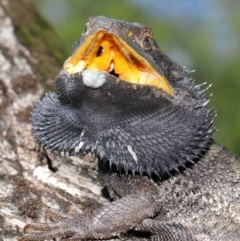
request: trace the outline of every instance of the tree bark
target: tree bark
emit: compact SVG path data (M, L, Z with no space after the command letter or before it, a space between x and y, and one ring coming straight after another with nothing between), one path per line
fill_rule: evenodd
M90 157L74 157L68 158L46 152L37 145L31 133L30 115L33 108L46 91L52 88L53 84L52 80L62 64L66 55L60 41L49 24L39 15L31 1L27 0L0 0L0 240L16 240L22 236L23 227L30 222L44 222L44 211L48 208L52 208L64 210L70 205L75 205L84 210L94 209L104 204L107 200L101 196L102 189L97 180L97 172L96 161Z

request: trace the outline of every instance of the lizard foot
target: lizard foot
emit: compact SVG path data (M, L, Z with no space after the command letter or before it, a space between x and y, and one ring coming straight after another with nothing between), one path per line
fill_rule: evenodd
M73 216L81 215L82 213L82 211L78 208L74 206L70 206L67 212L68 213L64 213L57 210L51 209L47 209L45 213L46 218L48 218L54 221L57 221L62 220L67 218L71 218Z
M24 229L25 234L19 241L26 241L30 240L35 241L47 240L57 238L61 238L64 240L93 240L100 239L102 240L120 236L133 228L137 224L141 223L145 218L152 217L159 211L159 205L156 199L152 195L148 195L144 192L140 192L131 194L116 200L100 208L95 210L91 213L82 213L77 208L70 210L69 214L64 214L58 211L50 210L46 211L46 216L55 221L51 223L34 223L26 225Z
M58 237L62 237L62 240L79 240L86 236L86 231L88 230L87 225L88 227L88 219L80 213L79 209L73 208L67 214L54 210L50 209L46 211L45 216L50 219L54 221L53 223L35 223L27 224L24 229L25 235L19 241L28 241L26 240L38 241L57 238Z

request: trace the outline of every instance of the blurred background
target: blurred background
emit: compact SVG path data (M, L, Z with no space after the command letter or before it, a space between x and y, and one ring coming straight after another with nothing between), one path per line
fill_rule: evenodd
M152 28L154 35L161 49L173 59L189 70L196 70L191 77L195 79L197 83L207 82L207 85L214 84L207 92L208 96L213 93L208 106L213 108L218 112L214 122L217 130L214 136L216 141L225 146L234 153L240 155L240 0L234 0L225 1L221 0L170 0L166 1L162 0L33 0L42 14L53 26L64 43L67 52L66 59L71 53L71 47L84 29L89 16L102 15L109 17L130 21L140 22L147 26Z

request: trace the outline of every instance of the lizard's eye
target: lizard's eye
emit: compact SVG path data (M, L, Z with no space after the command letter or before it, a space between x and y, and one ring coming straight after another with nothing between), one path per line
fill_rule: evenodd
M145 36L142 43L144 50L151 50L152 48L152 38L150 36L146 36L146 38Z

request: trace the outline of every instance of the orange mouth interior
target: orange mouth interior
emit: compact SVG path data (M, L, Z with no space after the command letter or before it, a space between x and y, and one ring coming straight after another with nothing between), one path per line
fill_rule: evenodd
M100 71L104 71L108 73L116 76L120 79L134 84L147 85L153 86L160 88L168 94L173 95L173 92L166 78L155 71L148 62L142 57L134 50L122 40L111 34L105 31L99 31L94 34L87 38L87 39L76 51L71 57L67 59L65 63L63 68L68 72L72 74L78 72L80 72L86 69Z

